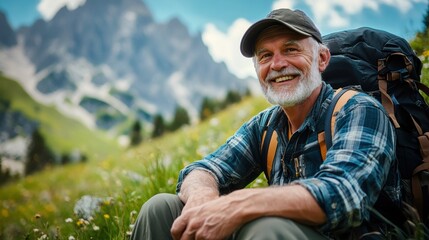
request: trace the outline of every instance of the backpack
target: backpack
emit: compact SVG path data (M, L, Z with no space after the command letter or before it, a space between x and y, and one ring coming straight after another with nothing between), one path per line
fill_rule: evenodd
M390 215L402 215L392 222L403 225L405 221L417 218L417 221L429 226L429 107L419 91L425 92L429 97L429 88L420 82L422 64L406 40L393 34L380 30L365 27L328 34L323 37L323 43L330 49L331 57L328 67L322 74L323 80L337 90L327 112L324 130L319 138L320 149L323 161L331 145L336 113L357 91L347 89L351 86L365 92L374 97L382 103L395 129L397 140L396 152L401 178L401 191L403 202L399 213L390 210ZM261 147L262 158L266 165L265 175L269 176L277 144L276 133L272 133L272 128L265 127ZM380 197L381 205L391 206L392 204ZM410 211L416 210L417 214L405 210L407 206L412 206Z

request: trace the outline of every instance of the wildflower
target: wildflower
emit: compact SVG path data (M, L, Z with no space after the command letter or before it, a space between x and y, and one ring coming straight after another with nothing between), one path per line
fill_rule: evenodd
M79 227L84 225L84 219L80 218L76 223L78 227L79 225Z
M37 239L41 240L48 239L48 238L47 234L44 234L42 235Z
M93 225L93 229L94 231L98 231L100 229L99 226L95 225Z
M2 209L1 214L3 217L8 217L9 215L9 211L6 209Z
M69 218L65 219L66 224L67 223L69 223L73 222L73 219L72 218Z
M73 236L69 236L68 240L75 240L75 237Z
M175 183L175 179L174 178L170 178L167 180L167 184L169 185L173 185Z
M105 199L103 202L104 207L105 206L109 206L110 204L110 203L109 199Z
M103 215L105 219L109 219L110 218L109 214L105 214Z
M33 231L34 233L38 233L40 230L38 228L34 228Z

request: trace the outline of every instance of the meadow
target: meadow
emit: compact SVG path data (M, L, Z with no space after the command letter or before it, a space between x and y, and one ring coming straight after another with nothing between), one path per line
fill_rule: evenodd
M131 232L132 227L141 206L148 198L159 192L165 192L174 193L179 170L192 161L197 160L214 150L228 138L242 124L255 114L266 108L269 104L261 97L253 97L231 106L226 110L195 126L189 126L156 139L143 141L138 147L121 150L110 145L97 144L97 152L89 154L90 157L86 163L77 163L59 167L52 167L38 173L0 187L0 239L66 239L70 240L79 239L127 239ZM424 61L423 76L423 82L429 84L429 51L421 57ZM265 185L264 178L261 176L250 185L256 187ZM88 132L81 132L82 142L86 143Z
M184 128L174 133L168 134L154 140L145 141L139 146L122 151L114 152L107 156L100 158L95 157L84 163L72 164L60 167L52 167L41 172L0 187L0 239L126 239L130 232L141 205L151 196L160 192L167 192L174 193L179 170L192 161L199 159L222 144L238 127L252 116L269 105L263 98L249 98L238 104L234 105L217 115L198 125ZM263 181L259 178L252 186L264 185Z

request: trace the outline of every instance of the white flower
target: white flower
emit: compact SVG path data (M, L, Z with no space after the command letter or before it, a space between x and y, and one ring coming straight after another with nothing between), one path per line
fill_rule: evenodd
M41 240L48 239L48 238L47 234L43 234L42 236L37 239Z
M72 218L69 218L65 219L66 224L67 223L69 223L73 222L73 219Z

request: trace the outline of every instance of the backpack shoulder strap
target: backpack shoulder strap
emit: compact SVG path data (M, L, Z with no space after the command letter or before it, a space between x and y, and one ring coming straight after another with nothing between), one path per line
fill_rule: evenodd
M267 180L270 180L271 170L272 170L272 166L277 148L278 142L278 135L274 128L270 127L269 126L272 121L272 120L274 113L269 117L269 118L263 130L262 136L261 153L262 161L262 165L266 165L264 172Z
M326 159L326 155L327 151L332 145L332 134L334 131L336 116L340 110L347 102L353 96L359 92L351 89L344 89L340 88L334 93L334 97L329 106L327 110L327 115L326 115L324 132L319 133L318 140L323 161ZM272 116L271 115L262 133L261 150L262 164L266 165L264 173L268 181L270 179L271 171L277 148L278 140L278 135L274 128L270 127L269 126L272 120Z
M326 153L328 149L332 146L332 136L335 129L335 124L336 118L338 113L341 109L352 97L358 93L359 91L348 88L341 88L337 89L331 102L327 110L325 121L324 134L324 140L326 149L322 150L321 148L322 155L322 159L325 160L326 158ZM319 138L319 144L323 141Z

